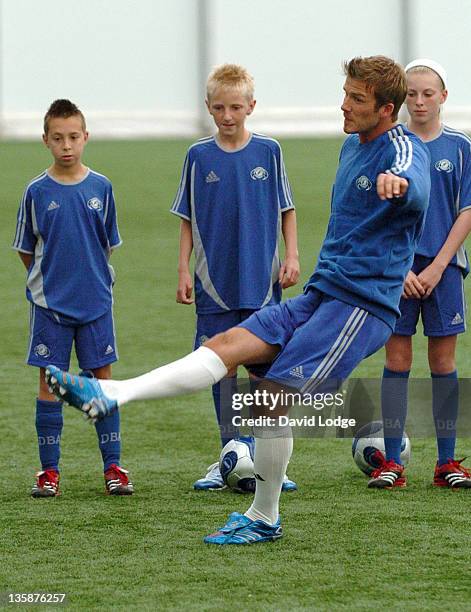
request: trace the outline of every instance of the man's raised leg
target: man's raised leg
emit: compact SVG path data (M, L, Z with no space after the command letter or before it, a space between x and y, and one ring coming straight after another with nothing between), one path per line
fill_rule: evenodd
M158 368L138 377L122 381L89 379L64 372L53 366L47 367L46 378L50 387L58 397L86 413L91 418L102 418L117 408L129 402L161 398L194 392L214 384L223 378L229 370L243 363L261 363L272 361L278 352L278 347L268 344L247 330L237 327L214 337L203 346L183 358Z

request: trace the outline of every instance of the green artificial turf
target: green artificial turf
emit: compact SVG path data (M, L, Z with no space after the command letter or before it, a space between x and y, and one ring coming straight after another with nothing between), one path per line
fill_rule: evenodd
M95 433L73 409L66 407L62 451L62 495L57 499L33 500L28 495L38 463L34 423L37 370L23 365L27 342L28 306L24 296L25 273L17 255L11 250L17 207L25 184L49 163L48 153L39 143L2 143L1 223L0 228L2 315L0 319L1 442L0 533L0 593L19 592L66 592L70 609L181 610L471 610L469 571L471 560L469 517L471 493L435 490L430 486L435 458L434 439L413 439L408 489L396 491L372 491L352 461L349 439L297 439L289 473L299 486L299 493L283 494L281 508L286 537L276 543L246 547L212 547L202 544L202 537L224 523L229 511L245 511L251 498L228 491L197 494L190 486L218 456L219 445L210 391L187 397L131 405L122 409L122 464L131 470L136 492L131 498L106 498ZM115 312L120 358L114 369L115 377L130 377L191 351L195 318L193 308L176 304L178 220L168 212L177 188L187 141L92 142L87 146L85 163L112 178L124 245L111 257L117 274ZM335 140L285 140L282 147L297 206L303 282L309 277L324 234L340 142ZM362 364L354 375L375 378L381 375L384 355L380 352ZM459 342L458 367L461 375L470 377L470 342L466 333ZM413 376L428 376L424 338L417 337ZM471 440L462 438L457 449L465 454L471 450ZM295 296L301 284L286 293Z

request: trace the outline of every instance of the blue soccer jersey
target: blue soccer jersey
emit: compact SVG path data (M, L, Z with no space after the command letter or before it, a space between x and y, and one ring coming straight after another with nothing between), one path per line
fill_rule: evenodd
M33 255L33 260L28 273L26 294L28 299L35 304L78 323L85 323L97 319L111 307L114 272L108 261L111 249L121 244L117 223L115 204L111 183L106 177L90 170L81 181L72 184L58 182L46 171L33 180L27 187L20 205L13 248L17 251Z
M471 208L471 139L463 133L444 126L440 135L435 139L425 143L430 153L431 159L431 187L430 202L425 221L424 230L417 249L416 253L428 257L433 258L438 254L459 214L464 210ZM465 275L469 270L468 258L463 244L449 263L459 266Z
M380 318L393 329L400 312L398 307L406 274L410 269L421 232L430 194L430 157L424 144L413 134L400 124L370 142L361 143L357 134L349 136L342 147L334 188L332 193L331 214L326 237L319 255L317 267L305 287L313 286L321 291L349 304L362 308ZM409 181L409 187L404 197L381 201L376 190L376 179L379 173L395 173Z
M278 141L253 133L246 144L238 150L229 151L222 148L214 136L202 139L190 147L186 156L180 184L171 212L191 222L195 257L195 292L196 310L198 314L208 314L241 309L257 309L280 301L282 291L278 282L279 264L278 242L281 225L281 213L294 207L280 146Z

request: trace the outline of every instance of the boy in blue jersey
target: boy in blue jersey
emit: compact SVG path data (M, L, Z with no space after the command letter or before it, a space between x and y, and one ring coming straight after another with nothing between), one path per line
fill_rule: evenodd
M112 312L112 287L115 275L108 261L112 250L121 244L111 183L108 179L83 165L82 154L88 139L84 116L73 102L61 99L52 103L45 116L43 141L52 154L53 164L29 183L20 204L13 247L18 253L28 272L26 294L31 305L29 345L27 363L39 368L39 391L36 403L36 425L42 470L37 474L31 495L36 498L53 497L59 494L59 473L60 441L63 423L62 405L48 389L45 379L45 366L49 363L68 368L73 341L81 368L105 379L111 376L111 364L118 359ZM119 412L98 423L96 429L104 465L106 489L108 494L131 495L134 489L124 469L120 467L120 435ZM87 293L82 291L85 282L88 287Z
M406 101L409 117L408 127L424 142L430 153L431 193L423 234L418 245L412 267L406 278L400 306L401 318L397 321L394 333L386 345L386 364L383 377L382 406L385 436L386 461L376 470L368 486L378 488L388 488L407 485L400 460L401 442L407 411L407 396L408 380L412 362L412 340L420 315L428 341L428 357L432 380L432 409L437 439L438 460L435 469L433 485L455 489L471 487L471 474L455 458L456 426L458 411L458 384L455 357L457 334L465 332L465 299L462 280L468 272L468 263L463 243L471 229L471 139L463 133L443 125L440 116L441 106L447 98L446 75L442 66L430 59L417 59L406 67L408 90Z
M206 340L239 324L261 307L281 302L281 289L295 285L299 276L295 212L280 146L277 141L248 131L244 123L255 107L253 79L246 69L237 65L225 64L214 69L208 78L206 105L217 127L217 134L200 140L189 148L185 160L180 184L171 211L181 218L177 302L186 305L196 302L197 321L194 349L199 348ZM224 418L233 393L237 388L237 373L234 369L227 378L213 386L213 397L223 446L237 435L238 431L229 431ZM206 476L193 483L196 490L217 490L225 487L219 468L219 461L209 467ZM280 266L278 247L280 228L285 242L285 260ZM190 258L193 248L195 252L195 301L192 297L193 285L190 269ZM285 476L283 490L296 490L296 484ZM243 441L251 444L253 439L243 437ZM251 371L250 376L262 373Z
M353 59L345 64L344 131L349 135L342 148L331 201L331 215L326 235L315 270L301 296L259 310L238 326L211 339L196 351L179 360L129 381L98 381L77 377L53 367L48 368L47 377L53 389L68 402L87 413L90 418L99 418L129 401L162 397L196 390L219 381L236 365L271 364L259 389L282 396L285 385L308 393L322 389L330 381L345 379L361 360L378 350L389 338L400 313L398 307L405 277L411 265L422 227L430 193L429 154L421 141L404 127L395 123L406 94L406 82L404 70L391 59L381 56ZM256 406L254 416L275 416L275 424L269 427L253 427L256 440L254 464L257 484L253 503L244 514L233 513L224 527L204 539L210 544L247 544L275 540L283 535L278 510L282 481L293 447L291 428L276 418L289 410L279 403L274 406Z

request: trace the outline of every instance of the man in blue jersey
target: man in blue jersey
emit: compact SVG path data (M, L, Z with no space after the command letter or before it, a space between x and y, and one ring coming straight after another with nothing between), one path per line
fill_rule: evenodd
M129 401L156 398L196 390L218 381L239 364L271 364L259 389L282 396L285 385L310 393L329 381L345 379L359 362L383 346L391 334L399 314L398 306L405 277L411 265L422 227L430 191L429 154L419 139L405 128L395 123L406 94L406 82L404 70L391 59L381 56L353 59L344 66L346 75L343 104L344 130L349 136L342 147L331 203L331 217L315 271L307 283L303 294L280 304L264 308L236 327L211 339L196 351L180 360L128 381L98 381L76 377L52 367L48 369L47 380L56 393L95 419ZM224 527L204 539L210 544L245 544L275 540L283 535L278 510L282 481L293 447L290 427L276 421L272 427L254 427L256 442L254 465L257 482L253 503L244 514L233 513ZM277 404L270 415L278 416L288 409ZM255 409L255 416L267 414L266 407Z
M295 285L299 276L295 210L279 143L275 140L248 131L244 123L255 107L253 78L243 66L225 64L214 69L208 78L206 104L218 130L216 135L201 139L190 147L185 158L181 180L171 211L181 218L177 302L186 305L196 302L197 321L194 350L210 338L239 324L260 308L281 302L281 289ZM234 368L225 379L213 386L213 397L223 446L238 435L228 420L232 395L237 389L237 372ZM196 490L215 490L225 488L218 462L209 466L206 476L193 483ZM285 258L281 265L277 246L280 230L285 240ZM192 297L193 283L190 271L190 258L193 248L195 253L195 301ZM282 488L286 491L295 490L296 484L285 477ZM253 438L241 437L250 446ZM249 375L263 375L262 371L252 371Z
M409 117L408 127L425 143L431 157L431 195L423 233L417 248L413 264L405 280L403 296L400 303L401 316L396 324L394 333L386 345L386 364L383 377L382 406L385 436L386 461L380 465L367 486L377 488L389 488L407 485L400 458L401 442L407 411L408 380L412 363L412 337L415 333L418 320L421 314L425 334L428 338L428 357L432 380L432 409L437 439L438 458L433 479L433 485L454 489L471 487L471 473L455 459L456 423L458 412L458 384L455 357L457 334L465 332L465 300L463 282L469 268L463 244L471 229L471 139L463 133L443 125L440 116L441 106L447 98L445 69L435 61L423 58L412 61L406 68L408 89L406 101Z
M59 475L60 441L63 423L62 405L49 391L45 381L45 366L50 363L68 368L73 341L80 366L101 378L111 378L111 364L118 359L112 312L112 287L115 275L108 261L112 250L121 244L111 183L106 177L87 168L81 161L83 151L88 139L84 116L74 103L61 99L52 103L45 116L43 141L53 156L53 164L29 183L20 204L13 247L19 254L28 272L26 294L31 305L30 334L27 363L39 368L39 391L36 403L36 427L42 468L32 489L32 497L53 497L59 494ZM124 469L120 467L120 426L118 412L95 424L104 465L106 491L110 494L132 494L133 488ZM83 293L84 282L89 289Z

